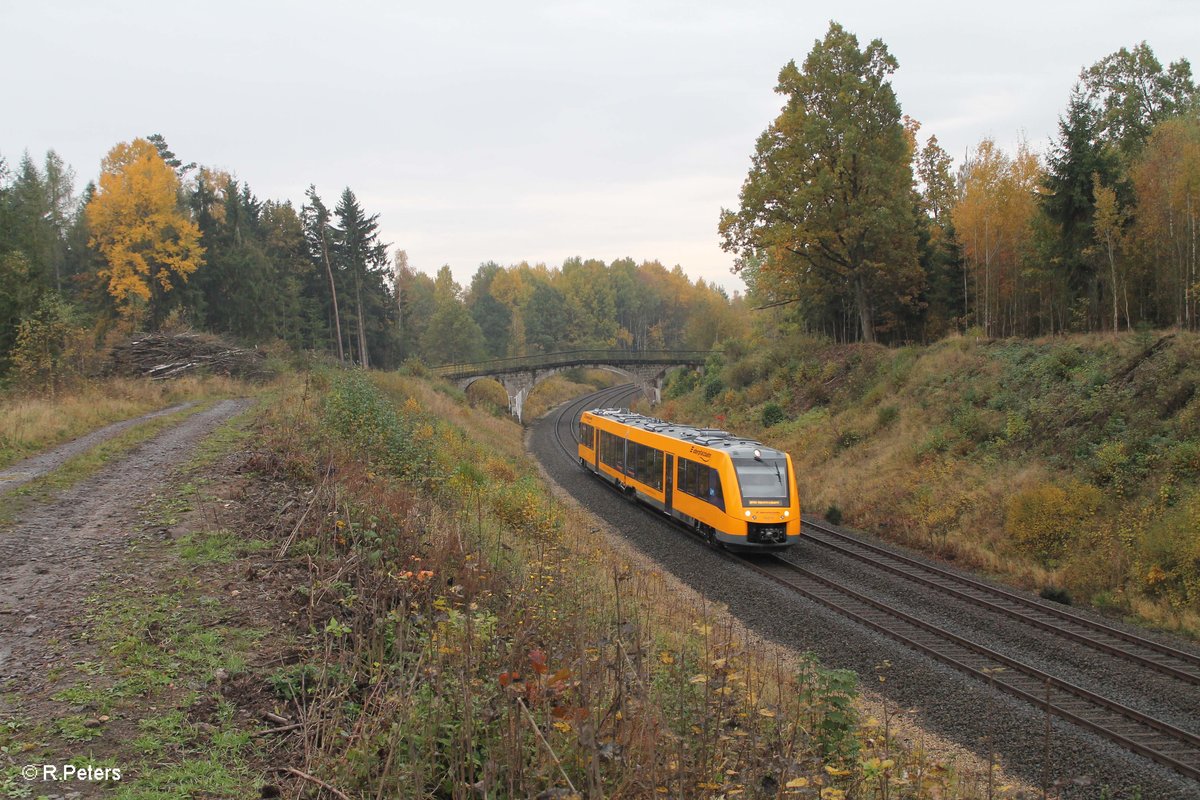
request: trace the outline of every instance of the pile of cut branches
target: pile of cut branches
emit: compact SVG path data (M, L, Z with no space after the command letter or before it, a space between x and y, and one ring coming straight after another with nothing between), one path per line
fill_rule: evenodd
M214 336L192 332L140 334L113 348L110 361L111 371L117 374L147 377L153 380L161 380L199 373L225 375L242 378L265 378L270 374L264 353L237 347Z

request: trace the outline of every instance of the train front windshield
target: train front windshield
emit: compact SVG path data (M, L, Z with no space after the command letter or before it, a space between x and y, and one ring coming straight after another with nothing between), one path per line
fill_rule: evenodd
M757 505L787 505L789 501L789 485L786 458L764 458L760 460L754 459L734 459L734 465L744 504L752 506Z

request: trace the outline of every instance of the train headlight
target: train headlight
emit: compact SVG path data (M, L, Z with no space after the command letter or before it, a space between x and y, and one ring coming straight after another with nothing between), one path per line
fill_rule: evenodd
M749 510L747 510L744 512L746 517L750 517L751 515L751 511Z
M782 513L784 518L788 518L790 515L790 511L786 510Z

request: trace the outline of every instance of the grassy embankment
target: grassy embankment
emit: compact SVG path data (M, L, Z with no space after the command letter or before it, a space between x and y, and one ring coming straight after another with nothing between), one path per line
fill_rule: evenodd
M1164 627L1200 636L1200 339L1195 334L1139 334L1026 341L954 337L929 347L835 346L800 336L733 346L705 375L677 374L657 415L707 423L758 436L793 453L806 512L844 517L846 523L1062 599L1063 595Z
M891 718L862 720L855 710L853 676L784 655L747 635L718 609L681 601L678 588L656 571L637 568L611 549L589 518L552 498L523 453L521 429L506 418L466 408L459 393L412 378L332 372L274 389L250 432L235 424L214 440L183 483L147 511L151 528L188 528L179 539L136 544L139 574L115 578L93 599L84 636L97 653L54 670L54 708L36 717L9 716L0 738L10 755L70 756L97 765L121 765L126 777L108 788L119 797L250 796L282 780L333 785L350 797L495 796L785 796L802 798L981 797L987 778L959 774L917 750L897 747L888 735ZM251 451L257 478L209 475L206 467L234 450ZM264 707L296 723L260 736ZM28 788L12 773L0 777L6 792Z
M895 748L878 720L859 721L853 708L853 677L801 659L791 663L745 634L719 610L684 602L660 573L635 567L612 551L587 517L552 498L522 450L521 429L506 419L466 408L456 393L410 377L341 375L317 379L303 395L273 406L264 424L280 469L320 488L312 501L315 524L287 548L311 565L304 613L312 634L308 658L274 675L273 683L306 722L307 770L352 796L724 796L883 797L905 785L914 796L972 796L976 785L916 752Z

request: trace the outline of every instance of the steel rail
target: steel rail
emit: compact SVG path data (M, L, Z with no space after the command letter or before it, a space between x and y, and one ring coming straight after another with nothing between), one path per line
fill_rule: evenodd
M1200 658L1189 653L1037 602L1013 592L927 564L814 522L803 521L810 534L805 539L877 568L949 594L958 598L1108 654L1134 662L1160 673L1194 685L1200 685ZM1153 653L1166 660L1161 660L1066 627L1054 620L1059 620ZM1020 608L1014 608L981 595L999 598ZM839 539L841 544L824 537ZM1037 618L1039 613L1050 619ZM967 588L961 589L946 582Z
M773 554L758 554L754 557L741 557L701 538L687 527L668 517L660 518L692 534L692 540L772 581L900 643L1046 711L1200 782L1200 736L1128 707L900 611ZM554 433L560 448L574 461L577 453L565 444L560 426L566 418L572 442L575 436L574 420L583 409L606 401L607 394L595 394L562 406L554 421ZM822 526L805 523L812 530L824 530ZM759 561L764 559L771 567L764 567ZM632 387L616 387L628 391Z
M573 462L578 463L577 438L577 429L575 422L583 410L597 407L624 397L638 394L642 390L633 384L623 384L578 398L563 404L555 413L553 424L554 437L560 448ZM564 437L562 433L562 424L566 419L570 437ZM570 445L566 444L569 438Z
M886 605L777 556L766 557L769 568L746 558L731 557L751 570L806 597L915 650L1000 689L1195 780L1200 780L1200 736L1179 728L1070 683ZM1058 691L1060 697L1047 701L1048 687ZM1115 730L1116 725L1133 730Z

